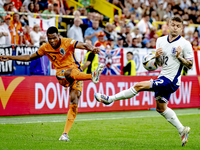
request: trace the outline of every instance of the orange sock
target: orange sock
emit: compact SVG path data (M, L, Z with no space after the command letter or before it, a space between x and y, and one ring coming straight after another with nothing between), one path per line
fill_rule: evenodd
M92 78L92 74L87 74L83 72L80 72L80 71L76 69L72 69L71 73L71 77L76 80L88 80Z
M73 104L68 107L70 107L67 115L67 120L65 125L64 132L62 133L67 133L67 135L72 126L77 114L78 105L74 104Z

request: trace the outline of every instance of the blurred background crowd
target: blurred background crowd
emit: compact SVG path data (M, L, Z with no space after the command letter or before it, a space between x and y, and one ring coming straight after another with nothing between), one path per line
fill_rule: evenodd
M90 5L90 0L78 0L77 2L81 3L84 7L77 8L77 10L73 7L68 6L67 0L0 0L0 44L6 44L27 45L31 46L32 45L39 46L39 43L46 40L46 36L41 34L40 24L36 24L31 30L29 26L28 15L34 16L32 13L37 13L36 18L48 19L54 17L50 15L60 15L58 22L58 29L67 29L66 32L60 32L60 36L65 37L72 38L76 40L84 42L85 41L97 46L108 49L111 49L119 47L123 48L124 47L155 48L157 38L168 34L168 22L170 17L178 15L182 17L184 26L183 29L182 36L191 42L194 50L200 50L199 42L200 32L200 27L197 25L200 24L200 0L140 0L106 0L110 3L120 8L123 13L119 15L119 11L115 10L113 20L101 14ZM61 15L72 15L73 18L62 17ZM2 12L13 12L11 15ZM155 22L160 22L160 24L155 24ZM46 16L40 15L42 14L46 14Z

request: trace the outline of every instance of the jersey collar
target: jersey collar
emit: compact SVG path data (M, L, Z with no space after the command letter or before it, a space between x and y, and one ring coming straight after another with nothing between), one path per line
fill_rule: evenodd
M167 41L170 43L174 42L180 39L181 37L181 36L180 34L177 38L170 42L169 39L169 34L167 37Z

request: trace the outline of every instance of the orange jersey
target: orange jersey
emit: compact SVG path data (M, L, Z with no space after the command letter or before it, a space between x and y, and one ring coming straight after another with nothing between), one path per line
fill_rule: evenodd
M20 32L22 32L21 28L22 30L22 26L20 22L15 23L13 20L10 22L10 27L11 33L10 31L11 35L11 44L14 44L19 45L20 43ZM14 33L13 32L15 32L15 36Z
M46 55L50 60L55 67L56 70L59 70L63 68L69 69L70 68L77 68L82 71L81 68L81 67L77 60L75 56L75 47L78 42L72 39L66 38L61 38L61 43L59 47L60 48L55 49L48 43L43 44L38 50L36 53L40 56Z

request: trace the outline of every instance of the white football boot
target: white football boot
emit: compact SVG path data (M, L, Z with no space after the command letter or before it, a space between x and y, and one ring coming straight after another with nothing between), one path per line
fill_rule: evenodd
M182 146L185 146L188 140L190 129L190 127L184 127L183 131L180 133L181 140L182 142Z
M100 64L97 68L92 74L92 80L95 84L99 82L99 77L101 73L103 70L103 64Z
M68 138L68 137L67 133L64 133L64 135L63 133L59 139L61 141L70 141Z

